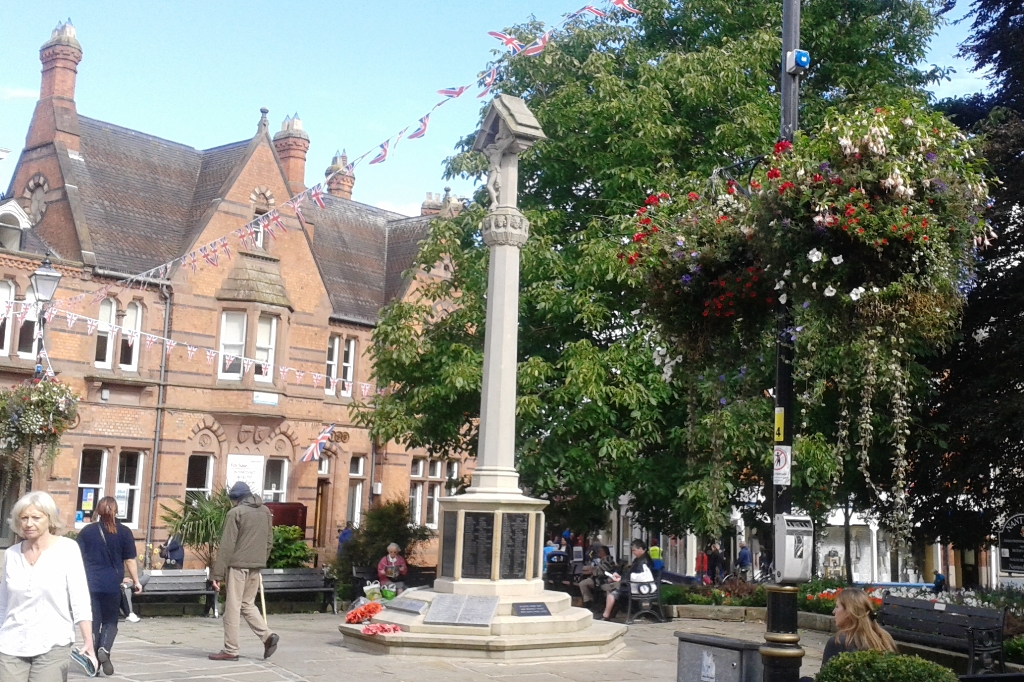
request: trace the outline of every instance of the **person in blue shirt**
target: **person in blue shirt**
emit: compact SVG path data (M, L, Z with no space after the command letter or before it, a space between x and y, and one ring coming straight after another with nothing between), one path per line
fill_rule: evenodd
M947 579L942 573L936 570L937 571L933 571L934 576L933 591L937 594L946 591L947 587Z
M354 537L354 532L351 522L347 522L344 528L339 532L338 541L337 557L340 561L345 545Z
M162 566L162 570L179 570L183 568L184 556L184 549L177 537L171 536L159 547L159 556L164 559Z
M749 549L744 541L739 541L739 550L737 558L737 565L741 579L745 581L750 580L750 570L752 566L752 557Z
M554 542L549 540L546 544L543 550L543 563L542 572L546 574L548 559L551 553L557 550Z
M105 675L114 675L114 668L110 659L110 653L117 633L121 599L121 587L126 567L131 578L135 593L141 592L136 558L137 551L133 534L127 527L117 521L117 502L112 496L99 499L94 516L96 521L83 528L77 539L83 559L91 599L93 615L92 626L97 658Z

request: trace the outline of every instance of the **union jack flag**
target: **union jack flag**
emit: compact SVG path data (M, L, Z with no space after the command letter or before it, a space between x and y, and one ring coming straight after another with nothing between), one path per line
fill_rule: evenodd
M323 194L322 184L318 184L310 190L310 197L316 204L321 209L325 208L325 204L323 198Z
M457 86L459 87L454 87L442 89L437 91L437 93L443 96L453 99L458 97L462 95L470 86Z
M514 37L502 32L491 31L487 34L502 42L505 47L508 47L512 55L516 55L524 49L524 44Z
M201 246L199 250L200 254L206 262L216 267L218 264L218 254L215 244L212 249L207 246Z
M354 170L355 163L350 161L344 168L342 172L345 175L352 175Z
M227 242L227 237L221 237L218 241L219 248L223 251L224 255L229 259L231 258L231 254L230 249Z
M329 441L335 425L331 424L321 431L319 435L307 449L301 459L302 462L318 461L320 458L326 445Z
M588 5L569 15L568 20L574 19L586 13L588 13L601 18L607 17L607 13L596 8L590 5Z
M641 14L641 12L629 4L628 0L610 0L612 4L630 13L637 14Z
M551 33L550 31L545 33L529 45L521 52L525 56L534 56L541 53L546 46L550 39Z
M497 73L497 67L491 69L484 77L483 89L477 96L477 98L482 98L488 94L496 81Z
M278 211L274 210L269 214L270 218L269 219L271 224L275 225L284 232L288 232Z
M429 113L419 120L419 127L408 135L407 139L417 139L422 138L426 134L429 123Z
M380 151L376 157L369 161L369 165L379 164L383 162L387 159L389 148L389 141L386 141L380 145Z

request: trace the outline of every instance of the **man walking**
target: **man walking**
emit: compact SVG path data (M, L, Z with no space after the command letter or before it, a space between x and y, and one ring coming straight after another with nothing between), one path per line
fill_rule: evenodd
M740 577L744 581L750 581L750 570L752 566L752 558L751 553L745 541L739 541L739 551L737 559L737 565Z
M260 569L265 568L273 544L272 515L260 498L252 494L246 483L239 481L234 484L227 494L235 506L228 512L211 577L213 588L219 591L221 582L226 580L226 599L223 618L225 635L223 651L208 655L211 660L238 661L240 615L244 617L248 625L264 644L264 659L269 658L276 650L279 639L278 635L270 632L264 619L255 605L255 599L261 585Z

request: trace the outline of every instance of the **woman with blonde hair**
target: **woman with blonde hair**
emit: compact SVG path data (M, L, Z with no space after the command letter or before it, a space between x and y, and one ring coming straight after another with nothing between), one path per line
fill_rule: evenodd
M897 652L896 646L891 636L876 623L870 599L863 590L854 588L843 589L837 596L836 604L833 612L838 632L827 641L823 654L822 666L831 658L843 652L874 650L884 652Z
M91 603L83 561L78 545L73 540L55 535L62 526L54 499L43 491L27 493L15 503L9 521L10 528L23 540L6 550L0 589L0 682L66 682L75 637L74 626L78 626L84 643L83 650L75 656L84 655L95 670L96 661L93 648Z

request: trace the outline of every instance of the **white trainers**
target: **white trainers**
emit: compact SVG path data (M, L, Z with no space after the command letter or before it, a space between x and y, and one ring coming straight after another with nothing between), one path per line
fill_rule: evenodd
M130 613L127 617L126 615L126 621L132 623L136 623L140 621L140 617L134 613Z

